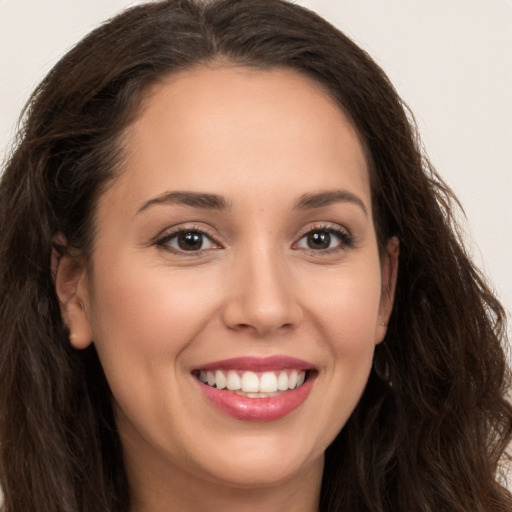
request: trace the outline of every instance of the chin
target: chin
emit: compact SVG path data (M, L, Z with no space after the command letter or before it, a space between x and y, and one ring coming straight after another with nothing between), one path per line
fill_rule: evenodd
M263 454L245 453L231 458L222 464L220 463L215 466L213 474L215 480L221 481L225 484L236 488L251 489L276 486L281 485L298 477L309 470L313 466L319 465L323 466L323 454L316 460L307 461L296 459L287 454L283 454L278 456L270 456Z

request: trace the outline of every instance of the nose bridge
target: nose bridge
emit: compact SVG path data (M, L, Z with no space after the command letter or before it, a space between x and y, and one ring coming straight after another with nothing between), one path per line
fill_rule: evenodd
M267 239L264 243L258 243L248 242L237 254L234 271L232 275L232 291L225 312L225 321L231 328L249 328L261 335L286 327L290 328L297 325L302 315L291 270L285 258L277 246Z

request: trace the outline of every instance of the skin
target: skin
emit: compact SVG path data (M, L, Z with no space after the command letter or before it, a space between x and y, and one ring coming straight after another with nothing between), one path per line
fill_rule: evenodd
M123 172L99 200L91 268L82 259L64 255L57 266L56 285L64 319L73 334L71 342L78 350L94 342L116 401L117 422L124 449L134 511L161 512L173 510L278 511L317 511L323 465L323 454L355 408L367 381L375 345L383 339L392 306L398 254L397 239L391 239L381 259L372 218L370 183L363 148L351 123L323 89L315 83L291 70L256 70L218 65L198 68L173 75L150 89L140 115L126 133ZM283 419L265 422L242 421L222 413L205 399L190 371L211 361L242 356L261 356L286 355L306 360L316 367L317 376L307 400ZM186 191L223 195L228 209L205 208L162 201L147 203L167 192ZM183 251L170 235L178 227L206 231L202 250ZM296 208L303 195L342 190L345 195L322 206ZM341 230L341 237L332 232L329 249L310 248L306 233L326 234L326 230Z

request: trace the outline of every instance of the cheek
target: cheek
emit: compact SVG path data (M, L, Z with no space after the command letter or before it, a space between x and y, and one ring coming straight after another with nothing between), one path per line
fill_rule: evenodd
M97 270L91 295L91 313L90 318L94 341L104 364L120 358L134 365L149 363L159 356L168 360L170 356L176 356L203 328L215 306L212 294L201 288L201 276L191 279L189 272L172 272L161 266L138 265L141 271L137 271L136 258L127 265L117 264L113 272Z
M171 423L180 421L179 417L173 418L166 414L169 410L182 410L185 406L179 394L164 391L183 387L183 379L189 376L182 371L189 348L201 334L216 308L214 295L200 287L205 277L198 274L191 279L190 272L172 271L161 265L153 266L132 257L124 266L122 258L118 258L116 267L109 265L97 266L90 297L91 309L90 319L94 343L107 379L120 411L136 424L136 429L146 433L147 439L151 438L148 424L165 439L165 428Z
M357 358L361 352L366 352L368 346L373 347L376 340L376 332L379 322L379 311L381 296L381 284L380 267L376 265L361 265L360 268L351 268L335 276L327 276L321 284L318 280L315 293L311 294L310 307L315 312L312 316L317 318L317 327L323 331L323 337L329 341L333 351L340 355Z
M337 277L323 281L323 293L316 292L310 303L315 312L311 316L316 319L316 329L319 341L327 356L323 361L328 361L321 370L329 383L329 404L326 399L321 406L325 415L329 420L324 422L333 426L331 435L336 435L345 423L360 399L366 385L372 364L375 345L378 340L379 318L379 310L381 294L381 284L380 265L371 265L352 266L350 271L340 273Z

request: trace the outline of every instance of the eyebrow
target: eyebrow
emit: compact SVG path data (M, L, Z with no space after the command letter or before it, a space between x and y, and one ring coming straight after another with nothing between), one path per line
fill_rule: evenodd
M188 191L174 191L172 192L166 192L155 198L145 201L137 211L137 215L155 205L165 205L170 204L190 206L196 208L218 210L226 210L231 207L231 203L224 197L216 194L192 192ZM368 212L362 200L354 194L345 190L332 190L313 194L307 193L301 196L296 204L295 209L303 210L319 208L331 205L337 203L351 203L360 207L367 216Z
M332 190L313 194L306 194L302 195L296 205L296 208L301 210L319 208L331 205L337 203L351 203L356 205L362 209L366 216L368 216L368 211L363 201L356 195L351 192L344 190Z
M139 214L151 207L157 205L166 205L170 204L190 206L196 208L218 210L226 210L230 208L230 203L223 197L217 194L203 193L184 191L175 191L171 192L166 192L157 197L144 202L137 212Z

